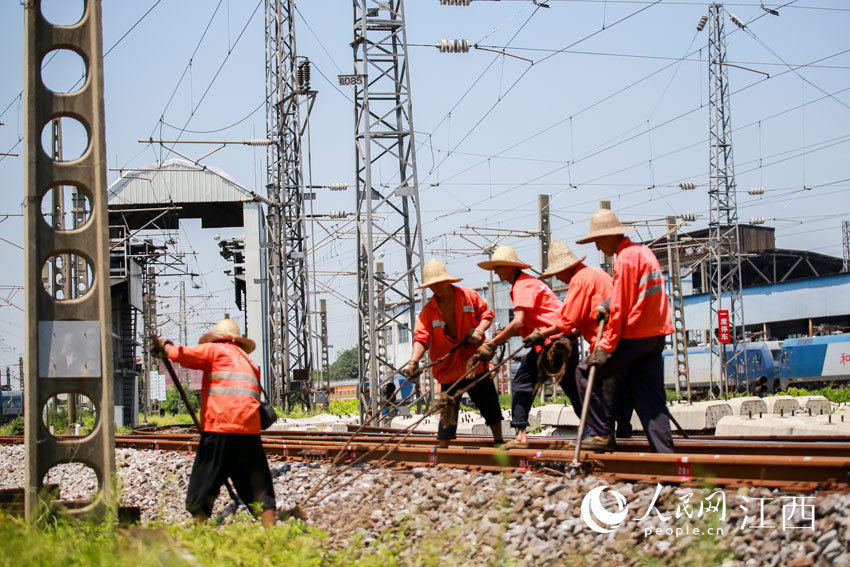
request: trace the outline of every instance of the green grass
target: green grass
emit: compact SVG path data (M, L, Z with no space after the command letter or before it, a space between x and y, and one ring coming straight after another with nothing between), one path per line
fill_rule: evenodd
M778 395L789 395L795 397L813 395L820 395L826 397L830 402L839 403L845 403L850 402L850 388L833 388L831 385L823 388L815 390L809 390L793 387L789 387L787 391L781 392Z
M30 522L21 519L0 517L0 537L4 542L0 566L41 565L85 566L96 565L103 567L132 565L138 567L199 565L210 566L286 565L299 566L337 565L342 563L325 562L323 555L324 534L301 523L288 523L271 530L263 530L255 523L248 520L218 528L206 526L153 525L149 527L134 526L124 529L111 521L99 523L58 520Z
M172 414L166 413L164 417L157 414L152 414L147 417L147 426L155 427L160 426L170 426L175 425L188 426L192 426L193 422L192 418L189 414L185 413ZM144 414L139 414L139 421L140 425L144 425Z
M787 391L783 391L772 394L767 394L766 397L777 395L789 395L794 397L816 395L820 395L826 398L831 402L836 403L850 403L850 388L846 387L834 387L830 385L826 387L818 389L807 389L795 387L789 387ZM670 389L666 389L667 402L683 399L681 395L676 394L674 390ZM743 397L755 394L737 393L730 392L729 398Z
M467 564L475 555L475 547L465 540L463 525L442 532L432 528L416 547L411 546L407 537L409 529L403 524L386 532L368 546L356 539L346 549L328 550L327 533L300 522L286 522L266 531L250 519L239 520L222 526L154 524L147 526L122 527L109 520L100 523L50 519L31 521L4 516L0 510L0 537L4 543L0 566L43 565L118 567L192 566L217 567L265 566L312 567L446 566Z

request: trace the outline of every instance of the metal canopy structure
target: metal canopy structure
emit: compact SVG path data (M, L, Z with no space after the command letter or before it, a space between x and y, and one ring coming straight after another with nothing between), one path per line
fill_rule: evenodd
M726 39L722 4L714 3L709 5L708 23L709 49L710 181L709 258L708 262L711 330L709 339L711 347L711 376L725 377L726 361L726 349L720 342L718 316L720 311L728 311L729 337L734 363L739 369L735 376L744 377L745 384L749 383L744 347L744 312L743 308L738 216L731 133L730 94L726 56ZM724 297L728 297L728 309L723 309ZM723 391L719 383L717 392Z
M294 391L293 378L305 385L309 379L313 359L310 346L311 326L308 296L302 173L300 104L302 98L309 94L309 66L298 66L295 37L294 0L265 0L267 137L273 142L267 149L267 194L270 201L268 224L268 238L271 246L267 249L266 272L268 304L268 326L270 334L270 367L275 387L273 391L274 399L289 410L290 394Z
M203 228L216 228L242 226L242 203L257 201L256 193L244 187L222 170L218 168L198 164L182 159L169 159L160 164L153 164L129 170L108 187L109 210L113 213L122 212L131 230L137 230L158 216L158 229L177 229L179 218L201 218ZM179 206L180 215L160 215L161 210L138 210L146 206L161 206L165 204Z
M223 170L180 159L171 159L159 164L153 164L128 171L108 188L110 227L122 235L123 240L131 239L134 233L145 229L178 230L180 219L201 218L203 228L244 227L244 274L262 274L261 250L265 233L261 196L241 185ZM260 279L245 276L245 336L262 339L251 356L261 369L267 387L271 385L267 363L268 341L264 315L267 311ZM148 296L152 296L156 289L148 289ZM149 275L146 271L142 280L147 282Z
M416 314L415 281L421 277L423 258L420 208L403 0L356 0L353 12L353 34L355 121L359 332L360 336L359 365L361 411L376 414L381 404L379 393L384 385L394 379L395 361L387 354L386 339L394 326L413 332ZM427 404L431 392L416 383L412 394L402 401L402 405ZM378 172L398 172L376 184ZM386 305L397 305L390 313L385 310Z

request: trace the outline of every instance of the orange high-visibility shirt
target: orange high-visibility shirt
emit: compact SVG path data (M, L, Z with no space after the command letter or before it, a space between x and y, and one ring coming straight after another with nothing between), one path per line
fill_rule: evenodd
M260 371L236 342L211 342L192 346L178 346L169 350L168 357L178 362L185 368L199 369L204 371L201 394L200 423L204 432L210 432L244 434L260 434L260 424L259 411L261 391L259 385Z
M446 321L433 295L417 317L413 342L421 343L428 349L430 360L437 360L446 354L461 341L485 319L493 319L494 315L483 298L472 289L453 285L455 317L458 336L453 338L446 333ZM465 374L467 361L476 353L478 345L464 345L459 348L444 361L432 367L434 376L440 384L447 384L455 381ZM474 371L477 374L486 370L487 366L483 363Z
M513 302L514 309L523 309L525 314L522 327L519 332L520 336L524 338L538 328L544 329L557 324L558 316L562 306L560 301L550 287L540 280L521 271L514 283L510 294ZM551 341L547 339L547 343Z
M658 261L653 253L647 246L633 242L625 236L617 247L614 269L613 291L610 304L610 316L599 347L612 353L616 348L620 338L644 338L670 334L673 330L669 309L669 302L665 287L665 280Z
M590 352L594 349L598 326L596 319L596 307L611 296L613 289L613 278L604 270L582 264L573 275L569 282L569 286L559 315L558 328L568 336L577 330L589 345Z

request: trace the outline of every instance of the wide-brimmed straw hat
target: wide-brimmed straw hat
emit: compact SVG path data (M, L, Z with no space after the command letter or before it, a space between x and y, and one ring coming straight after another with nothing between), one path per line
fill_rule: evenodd
M492 270L501 267L516 267L521 269L530 268L530 265L519 261L515 251L511 246L499 246L494 252L491 259L478 263L478 266L487 270Z
M549 278L584 261L587 255L578 258L565 243L555 240L551 242L548 254L548 268L541 274L540 278Z
M619 221L614 213L609 209L600 209L592 215L590 223L590 232L582 239L575 241L579 244L587 243L595 240L601 237L613 235L622 235L636 229L624 225Z
M224 319L217 323L215 329L202 335L199 340L199 344L211 342L234 341L247 353L251 353L257 347L254 341L240 335L238 325L233 319Z
M453 283L461 281L463 279L453 277L447 272L447 268L442 262L435 258L431 258L424 266L424 281L419 287L419 289L426 288L438 283L443 282Z

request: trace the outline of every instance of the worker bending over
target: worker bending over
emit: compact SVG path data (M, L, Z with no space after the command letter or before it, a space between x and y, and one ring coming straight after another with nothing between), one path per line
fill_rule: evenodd
M611 276L605 271L595 267L588 266L583 263L586 256L579 258L562 242L556 240L551 243L548 255L548 269L541 274L541 278L555 277L569 286L557 322L548 328L538 330L543 338L562 333L569 337L572 343L572 355L561 383L562 388L567 395L577 415L581 415L583 397L586 384L577 372L579 354L577 337L582 336L589 346L588 350L592 352L595 346L597 327L596 307L611 296L613 285ZM600 432L588 431L589 435L596 435Z
M506 342L509 338L519 335L525 339L538 328L548 328L556 324L561 303L553 292L544 282L525 273L521 270L532 266L519 261L513 247L501 246L495 250L491 259L477 264L483 269L495 271L501 281L509 282L512 286L510 294L513 304L513 320L491 340L480 346L476 355L481 361L490 361L494 355L496 347ZM511 382L512 402L512 417L511 426L517 430L516 440L506 444L505 448L528 448L527 435L528 419L538 378L538 356L543 347L539 344L531 344L539 338L535 336L529 341L523 343L532 347L519 367ZM541 342L546 345L551 342L551 338L544 338Z
M436 361L448 354L447 358L433 366L432 372L440 387L441 395L445 398L470 386L467 393L492 431L495 446L503 443L501 424L503 419L497 391L492 379L479 379L487 370L486 361L478 363L474 371L463 377L467 370L467 362L476 352L477 347L483 342L485 332L491 325L494 315L483 298L472 289L452 285L462 279L450 276L444 264L435 258L431 258L424 267L424 281L419 289L430 289L434 294L418 316L415 327L411 359L401 373L408 377L412 376L427 348L431 359ZM457 395L445 402L449 404L447 411L454 414L447 419L441 419L437 436L440 447L448 447L450 441L456 438L458 411Z
M589 449L614 448L615 393L618 386L622 387L623 398L630 399L647 435L651 447L656 453L674 453L664 387L662 353L665 346L665 336L673 331L664 279L658 260L647 246L633 242L623 234L635 229L624 226L610 209L600 209L591 217L590 232L577 243L594 242L598 250L608 255L615 255L613 289L609 306L598 307L599 317L608 321L602 339L592 352L589 362L598 365L598 383L591 395L591 406L588 415L588 426L595 434L584 446ZM579 365L579 371L585 378L588 373L588 364Z
M159 345L171 360L178 362L182 367L203 370L200 412L201 435L190 478L185 506L199 524L210 518L213 505L223 484L230 478L240 499L253 510L252 505L260 504L262 511L262 523L266 528L275 524L275 495L268 463L260 438L260 371L247 354L256 349L254 341L240 335L237 323L230 319L224 319L217 324L214 330L202 335L197 346L174 346L170 340L158 339Z

